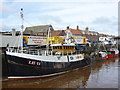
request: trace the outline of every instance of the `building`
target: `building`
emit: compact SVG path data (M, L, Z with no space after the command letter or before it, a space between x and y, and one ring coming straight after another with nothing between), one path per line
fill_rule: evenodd
M87 26L85 29L86 30L83 30L79 29L79 26L76 27L76 29L69 28L69 26L66 26L68 27L64 30L57 30L51 31L51 36L65 36L66 34L66 30L68 30L68 28L71 32L73 36L78 37L76 36L85 37L89 40L87 41L93 42L97 42L99 39L99 33L94 31L89 31Z
M12 31L6 32L0 32L1 35L13 36L17 36L20 35L20 31L16 31L15 29L12 29Z
M85 37L89 40L87 41L94 42L98 42L99 38L99 33L94 31L89 31L89 28L87 26L84 31L83 29L83 34L81 35Z
M51 36L65 36L66 34L65 30L55 30L50 32L51 34Z
M117 36L113 38L116 42L117 41L119 47L120 49L120 36Z
M81 30L69 28L69 26L66 26L68 27L64 30L57 30L51 31L51 35L54 36L65 36L66 34L66 30L68 30L68 28L71 32L73 36L82 36L82 31Z
M0 34L0 42L3 42L0 44L0 48L4 47L8 47L6 46L9 45L9 47L17 47L21 46L21 40L19 36L5 35Z
M24 35L33 36L45 36L45 38L48 34L48 32L49 28L52 32L54 30L52 26L53 25L42 25L38 26L26 27L25 31L23 33Z

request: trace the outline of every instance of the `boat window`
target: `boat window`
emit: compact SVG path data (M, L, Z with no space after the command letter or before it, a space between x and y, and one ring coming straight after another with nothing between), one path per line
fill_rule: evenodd
M66 49L66 46L63 48Z
M60 46L60 49L62 49L62 46Z
M60 47L59 45L58 49L62 49L61 45Z
M56 49L57 49L56 45L55 48Z

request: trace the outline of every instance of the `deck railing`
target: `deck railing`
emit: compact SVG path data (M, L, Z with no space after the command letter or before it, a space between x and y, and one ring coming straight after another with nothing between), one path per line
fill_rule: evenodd
M68 51L64 51L60 52L50 50L42 49L29 49L21 51L22 50L10 48L7 50L10 52L18 53L22 53L34 55L40 55L38 56L42 55L47 56L49 55L54 56L58 55L62 56L71 55L79 54L83 53L83 52L79 50L75 50L71 51L73 50Z

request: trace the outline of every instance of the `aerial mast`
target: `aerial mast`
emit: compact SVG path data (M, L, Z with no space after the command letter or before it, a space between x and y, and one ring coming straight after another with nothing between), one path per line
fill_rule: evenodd
M48 34L47 39L48 37L47 44L47 54L49 51L49 46L50 42L49 44L50 38L50 27L51 29L50 25L48 29Z
M21 23L22 21L21 26L21 51L23 54L23 34L24 24L23 26L24 22L23 13L23 8L21 8L21 13L20 11L21 19Z

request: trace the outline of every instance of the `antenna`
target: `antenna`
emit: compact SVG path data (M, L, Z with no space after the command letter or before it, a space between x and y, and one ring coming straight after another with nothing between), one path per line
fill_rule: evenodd
M22 22L21 20L22 23L21 28L21 51L23 54L23 34L24 24L23 26L24 22L23 13L23 8L21 8L21 12L20 13Z
M48 31L48 35L47 39L48 37L47 46L47 54L49 50L49 46L50 36L50 31L51 27L49 26Z

